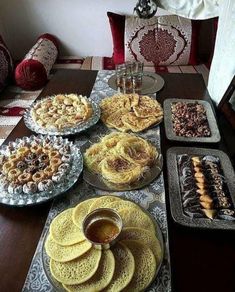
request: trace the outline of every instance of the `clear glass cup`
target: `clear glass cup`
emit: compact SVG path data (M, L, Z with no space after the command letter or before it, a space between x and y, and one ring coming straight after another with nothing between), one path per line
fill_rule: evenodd
M143 75L141 74L135 74L137 75L133 75L132 78L132 89L133 93L135 93L140 94L141 93L142 85L142 79Z
M132 75L143 75L143 63L138 61L136 61L132 63Z

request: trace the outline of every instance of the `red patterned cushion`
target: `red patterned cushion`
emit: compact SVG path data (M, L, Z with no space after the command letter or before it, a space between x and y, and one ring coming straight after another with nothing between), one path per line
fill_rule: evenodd
M154 17L150 19L141 19L137 17L129 16L124 16L109 12L106 14L108 15L111 28L113 40L113 59L115 64L122 63L125 61L132 61L136 60L144 62L148 66L184 65L193 65L197 64L197 56L198 34L200 23L199 21L194 21L180 17L175 15Z
M0 37L0 91L3 89L7 82L13 71L13 64L11 55L3 40L1 36Z
M22 61L16 68L15 72L15 76L16 84L22 88L28 90L35 90L40 88L44 86L47 82L50 71L52 67L55 62L58 55L58 43L57 39L53 36L49 34L45 34L40 36L35 44L31 49L26 55Z

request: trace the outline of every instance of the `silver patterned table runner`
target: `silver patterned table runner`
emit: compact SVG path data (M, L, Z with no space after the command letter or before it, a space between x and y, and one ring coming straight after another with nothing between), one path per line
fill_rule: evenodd
M114 192L115 195L130 199L139 204L144 208L148 210L158 223L161 229L163 235L165 248L163 262L158 275L153 283L148 290L150 292L171 292L170 269L170 264L168 240L167 221L166 215L165 194L163 176L162 172L159 177L152 182L149 186L139 190L119 192ZM50 211L41 236L35 253L22 291L27 292L36 291L34 292L55 291L55 289L48 280L44 271L42 261L42 248L43 240L49 228L51 222L54 217L63 210L69 207L74 206L79 202L90 197L102 195L108 193L97 189L96 189L80 179L79 181L72 189L62 196L54 201ZM96 102L100 102L102 98L115 94L116 92L108 86L107 81L113 73L113 71L99 71L91 94L90 98ZM89 140L107 133L108 131L106 127L100 122L98 124L76 138L75 143L81 146ZM159 125L142 133L141 136L147 139L160 148L160 134Z

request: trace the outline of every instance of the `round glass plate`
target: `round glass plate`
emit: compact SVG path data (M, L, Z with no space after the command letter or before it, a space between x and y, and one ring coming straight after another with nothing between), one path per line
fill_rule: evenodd
M159 154L154 165L148 171L144 173L143 177L141 179L134 183L125 185L121 185L113 184L107 181L100 175L95 173L88 170L84 164L83 176L83 179L90 185L102 190L107 191L126 191L140 189L148 185L155 179L159 176L162 170L163 164L163 157L159 149L156 147L157 150ZM84 153L93 143L89 142L82 146L82 152Z
M50 259L46 252L45 247L45 242L47 237L49 233L49 229L48 229L44 236L42 243L41 249L41 253L42 265L47 278L50 283L55 290L60 292L64 292L65 290L61 283L56 280L52 275L50 269ZM139 205L134 202L125 198L125 200L131 201L133 203L134 203L144 211L152 220L154 224L155 225L157 238L159 241L162 252L161 254L161 258L158 266L156 272L155 276L152 282L149 286L154 282L160 270L163 261L164 255L164 245L163 236L160 228L157 222L149 212L145 209ZM96 197L91 197L93 198L95 198Z
M89 101L91 104L93 111L93 115L87 120L73 127L61 129L62 130L52 129L46 129L42 127L39 126L33 119L31 115L31 111L35 106L41 102L46 99L51 99L54 97L47 97L39 100L34 103L33 103L32 107L26 110L24 114L24 121L26 126L32 131L41 134L61 136L62 135L66 136L67 135L73 135L83 131L87 129L96 124L99 120L101 112L99 106L94 102L90 100Z
M42 142L46 139L50 138L51 143L55 144L59 142L64 146L68 145L71 149L72 161L68 173L63 181L56 183L54 188L49 191L38 192L33 194L24 194L26 193L18 194L11 194L6 191L0 191L0 203L7 205L14 206L20 206L18 207L40 204L52 199L61 194L65 192L72 187L77 180L81 173L83 169L83 158L81 153L79 147L74 144L66 139L59 137L37 136L30 136L17 139L13 142L11 142L7 145L2 145L0 148L0 155L2 154L8 156L9 154L9 147L15 150L17 148L22 146L22 143L30 143L38 141Z
M159 75L155 73L148 72L144 72L143 75L142 86L141 93L142 95L147 94L152 94L157 92L161 90L163 87L165 83L163 78ZM108 84L112 89L117 90L116 82L116 78L115 74L113 75L112 75L108 81Z

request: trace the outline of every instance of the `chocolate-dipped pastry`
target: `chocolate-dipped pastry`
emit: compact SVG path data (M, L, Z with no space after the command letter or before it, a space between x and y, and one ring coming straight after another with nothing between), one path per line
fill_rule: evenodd
M235 214L233 205L220 163L219 158L209 155L203 157L195 156L189 157L191 156L185 154L177 156L178 165L178 169L180 180L180 184L182 199L182 206L185 214L193 218L205 218L213 219L215 218L225 220L235 220Z

